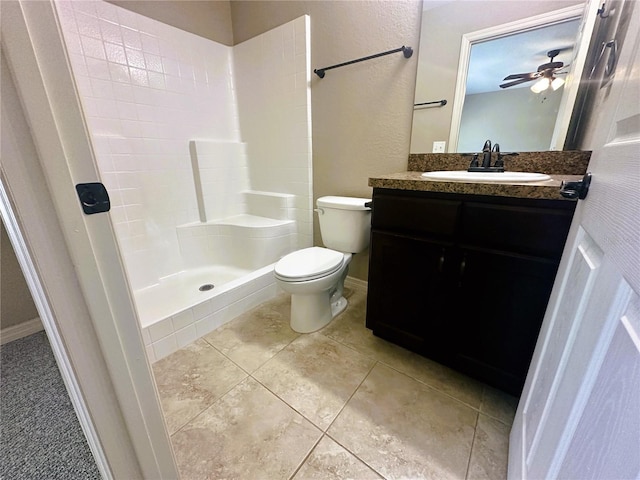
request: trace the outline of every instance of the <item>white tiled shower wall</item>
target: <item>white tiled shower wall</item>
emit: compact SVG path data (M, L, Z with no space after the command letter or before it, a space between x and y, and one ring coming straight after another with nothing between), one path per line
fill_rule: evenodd
M198 140L190 142L191 157L195 179L195 185L199 207L199 214L201 222L205 222L246 213L246 207L243 192L249 188L249 179L246 150L246 143L234 142L204 141Z
M313 211L311 158L312 150L310 80L310 34L309 17L305 16L235 46L234 51L234 65L240 129L243 139L247 144L249 171L249 180L252 190L293 194L296 224L298 228L298 249L313 245Z
M308 41L308 17L303 17L234 47L228 47L147 18L103 1L77 1L57 0L56 5L102 179L110 193L112 204L111 215L133 290L156 284L159 279L183 269L176 231L177 226L199 220L189 146L190 140L203 139L247 143L251 189L294 194L299 247L312 245L311 140Z

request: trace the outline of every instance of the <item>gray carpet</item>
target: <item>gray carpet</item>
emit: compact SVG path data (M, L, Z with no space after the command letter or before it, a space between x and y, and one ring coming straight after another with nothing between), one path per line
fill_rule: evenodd
M70 401L52 353L50 345L44 331L0 346L0 478L4 480L39 479L97 479L101 478Z

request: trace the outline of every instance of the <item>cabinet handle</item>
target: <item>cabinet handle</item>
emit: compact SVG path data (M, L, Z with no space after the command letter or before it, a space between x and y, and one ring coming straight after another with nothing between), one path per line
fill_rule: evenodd
M444 248L438 262L438 272L442 274L443 270L445 259L445 253Z
M466 266L466 254L465 254L460 264L459 275L459 285L461 288Z

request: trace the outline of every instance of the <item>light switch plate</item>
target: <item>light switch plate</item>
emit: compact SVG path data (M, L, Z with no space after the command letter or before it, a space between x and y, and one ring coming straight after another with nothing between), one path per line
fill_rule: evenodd
M433 145L432 153L444 153L445 151L446 145L446 141L435 141L434 140Z

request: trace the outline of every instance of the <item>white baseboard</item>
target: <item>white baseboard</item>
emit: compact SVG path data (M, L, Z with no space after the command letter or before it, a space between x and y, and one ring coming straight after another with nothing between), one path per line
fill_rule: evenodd
M40 318L36 317L37 318L12 326L0 330L0 345L3 345L7 343L27 336L40 331L44 329Z
M366 291L368 287L368 282L363 280L348 276L345 280L345 286L349 287L350 288L355 288Z

